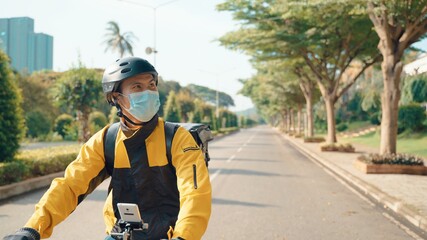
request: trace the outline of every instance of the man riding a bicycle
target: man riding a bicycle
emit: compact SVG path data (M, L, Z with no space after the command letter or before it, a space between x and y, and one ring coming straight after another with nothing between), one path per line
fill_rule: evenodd
M12 240L35 239L39 235L45 239L51 235L54 227L69 216L74 210L102 181L111 176L109 192L104 208L104 218L108 234L122 231L119 223L120 215L117 207L117 203L133 203L138 205L141 217L149 226L148 231L134 231L132 239L160 239L165 238L192 239L201 239L207 227L211 211L211 186L207 167L202 152L189 132L180 127L176 130L171 147L171 164L168 160L166 150L164 120L157 115L160 106L158 88L158 73L148 61L134 56L118 60L105 70L102 81L103 90L109 103L117 108L121 123L115 139L114 158L114 167L112 172L107 171L105 156L104 142L108 126L96 133L83 145L77 158L66 168L64 177L53 180L52 184L36 206L35 212L22 229L3 239Z

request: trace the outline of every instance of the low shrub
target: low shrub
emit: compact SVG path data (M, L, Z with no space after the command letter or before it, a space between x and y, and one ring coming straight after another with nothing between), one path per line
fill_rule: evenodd
M42 176L57 172L64 171L67 166L71 162L76 159L77 153L66 153L62 154L47 156L42 158L31 160L30 159L22 160L29 169L31 177Z
M67 134L67 127L71 126L72 122L73 124L74 119L71 115L67 114L63 114L59 116L58 116L54 124L54 131L55 131L64 138Z
M346 123L342 122L343 123L338 124L336 128L337 131L342 132L348 129L348 125Z
M309 143L316 143L325 142L325 139L322 137L305 137L304 140L304 142Z
M11 162L3 163L0 164L0 186L17 182L30 178L47 175L53 173L64 171L68 164L76 158L80 147L79 145L73 145L69 146L65 146L45 148L34 150L26 150L19 153L16 159Z
M233 132L239 130L239 127L230 127L226 128L220 128L218 132L221 133L228 134Z
M369 118L370 123L376 125L380 125L381 123L381 112L378 112L371 114Z
M382 164L401 165L418 165L423 166L424 164L424 159L420 157L414 155L408 154L402 154L398 153L396 154L382 154L384 155L376 154L362 155L358 157L358 160L362 161L369 164Z
M61 171L63 171L70 162L74 160L77 156L80 146L76 145L69 145L71 146L66 146L46 148L31 150L24 151L18 154L17 159L18 161L22 161L29 169L30 178L31 177L41 176Z
M24 179L26 177L29 170L28 168L23 162L19 161L11 161L13 162L0 163L0 186L20 181Z
M296 138L300 138L304 137L304 134L302 133L295 133L294 136Z
M343 144L333 143L331 144L326 144L321 146L321 151L330 151L347 152L355 152L355 148L350 144L349 143Z
M99 111L95 111L89 114L89 120L90 130L92 134L93 134L97 132L107 125L108 121L108 120L104 113L103 113Z
M418 104L412 103L413 104L406 105L399 107L398 120L398 126L400 131L399 133L406 129L417 130L421 129L423 125L424 120L426 120L426 116L425 109L424 107Z
M51 126L52 125L50 119L42 112L38 110L28 112L25 117L27 129L27 136L33 138L35 138L45 136L50 132Z

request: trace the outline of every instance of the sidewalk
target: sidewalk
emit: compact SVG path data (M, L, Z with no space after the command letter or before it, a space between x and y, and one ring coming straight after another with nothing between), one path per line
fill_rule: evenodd
M399 174L366 174L353 167L353 163L359 155L377 152L367 147L356 145L356 153L322 152L321 153L319 143L304 143L302 139L294 138L284 134L281 135L302 152L309 156L344 180L352 184L362 192L377 200L379 202L405 218L423 231L427 231L427 176Z

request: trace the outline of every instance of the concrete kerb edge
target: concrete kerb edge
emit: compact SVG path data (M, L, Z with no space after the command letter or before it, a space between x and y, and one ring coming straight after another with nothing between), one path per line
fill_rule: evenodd
M404 203L398 199L391 196L372 185L355 176L342 168L337 166L322 158L316 154L306 149L285 135L281 134L287 140L301 152L310 157L314 160L322 165L339 177L349 182L356 187L361 191L366 194L370 196L379 202L383 204L398 214L406 218L411 223L424 231L427 231L427 218L419 214L410 208Z
M15 196L34 190L42 188L49 186L54 178L61 177L64 175L64 171L63 171L44 176L33 178L19 182L3 186L0 186L0 200L4 200L11 197Z

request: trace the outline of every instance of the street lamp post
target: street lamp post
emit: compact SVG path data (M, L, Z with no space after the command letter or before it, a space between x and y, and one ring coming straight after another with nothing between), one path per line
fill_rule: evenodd
M216 106L215 113L217 120L219 117L219 99L218 82L219 76L231 71L235 69L234 67L224 71L218 72L214 72L208 71L201 69L199 69L199 71L207 73L211 75L215 76L216 86Z
M162 3L158 5L154 6L129 0L117 0L120 1L125 2L136 5L152 9L153 11L154 20L153 21L153 46L152 48L148 47L146 49L146 53L149 54L153 53L153 62L155 68L156 66L156 55L158 51L157 52L156 43L156 30L157 26L156 19L157 9L166 5L167 5L180 0L173 0Z

